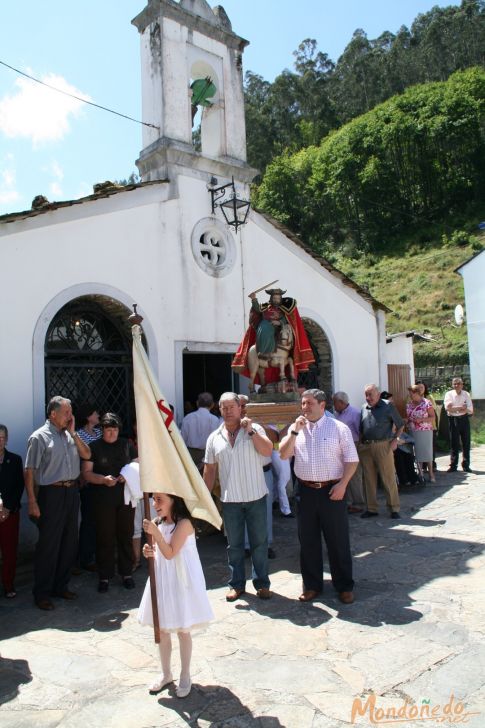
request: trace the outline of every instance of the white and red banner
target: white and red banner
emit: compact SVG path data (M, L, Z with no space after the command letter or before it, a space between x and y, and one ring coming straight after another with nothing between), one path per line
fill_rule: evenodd
M160 391L141 340L141 328L135 324L132 328L133 342L133 365L138 447L141 488L143 492L162 492L183 497L189 511L194 518L205 520L219 529L223 523L209 491L191 457L176 425L167 400Z

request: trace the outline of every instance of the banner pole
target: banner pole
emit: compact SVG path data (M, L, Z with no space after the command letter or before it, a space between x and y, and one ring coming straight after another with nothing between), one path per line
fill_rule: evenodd
M149 575L152 610L154 633L154 639L156 644L160 644L160 632L156 586L155 573L155 562L154 558L148 558L148 569ZM149 497L148 493L143 493L144 511L144 519L151 520ZM148 535L148 541L150 546L156 550L157 546L152 536Z
M153 621L154 633L154 639L156 644L160 644L160 631L155 574L155 562L154 558L148 558L148 567ZM141 326L143 318L137 311L137 304L133 304L133 312L128 318L132 328L132 336L134 336L135 326ZM143 496L144 508L144 519L151 520L150 504L148 493L144 492ZM147 540L150 546L157 548L156 544L152 536L148 535Z

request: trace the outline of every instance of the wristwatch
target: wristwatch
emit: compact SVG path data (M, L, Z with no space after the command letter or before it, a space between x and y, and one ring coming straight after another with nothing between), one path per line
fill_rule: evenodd
M294 436L298 436L299 432L295 430L291 430L290 433L290 434Z
M253 437L255 433L255 430L251 430L251 431L247 433L249 437Z

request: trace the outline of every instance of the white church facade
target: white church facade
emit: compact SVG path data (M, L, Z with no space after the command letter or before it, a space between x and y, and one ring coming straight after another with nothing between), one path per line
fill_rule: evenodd
M46 203L32 210L0 217L2 332L2 376L0 380L0 419L10 428L10 449L24 455L27 436L44 421L46 399L57 393L77 401L94 400L100 409L119 409L127 421L132 417L130 324L126 321L134 302L141 313L147 351L163 392L174 406L179 423L185 403L205 388L217 395L227 389L244 389L246 383L231 371L230 362L248 324L250 292L273 280L295 298L316 356L314 383L330 391L345 389L356 406L362 401L364 384L374 381L387 388L385 309L366 292L308 249L293 235L263 215L251 209L246 222L235 230L227 224L217 203L213 210L211 189L234 182L238 198L249 200L249 185L256 172L246 164L242 55L246 42L233 33L223 9L211 10L205 0L152 0L134 22L142 38L143 118L154 126L145 128L142 151L137 162L143 182L118 189L108 186L92 196L68 202ZM202 114L201 152L192 143L191 82L209 77L216 90Z

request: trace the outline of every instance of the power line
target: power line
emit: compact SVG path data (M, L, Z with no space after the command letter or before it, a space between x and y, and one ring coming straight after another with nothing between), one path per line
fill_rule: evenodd
M32 76L0 60L0 64L17 73L29 79L61 94L68 96L81 102L103 110L139 124L159 130L161 129L153 124L139 120L106 107L87 100L51 85Z

